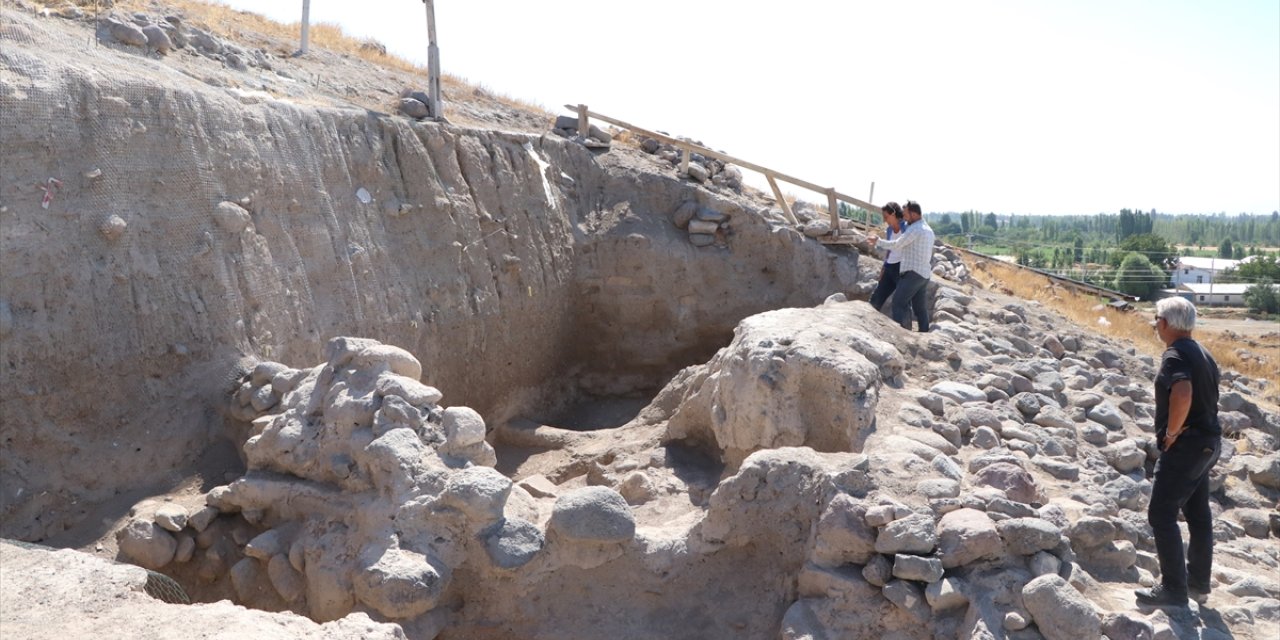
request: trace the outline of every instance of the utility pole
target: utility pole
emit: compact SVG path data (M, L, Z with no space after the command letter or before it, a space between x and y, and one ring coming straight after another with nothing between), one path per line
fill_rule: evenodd
M431 103L430 108L432 118L438 121L443 117L440 104L441 93L440 84L440 66L439 51L436 40L436 33L434 11L434 0L423 0L426 9L429 46L428 51L428 71L429 75L428 92Z
M304 55L308 53L309 33L309 10L310 0L303 0L302 7L301 34L301 46L299 51L299 55Z

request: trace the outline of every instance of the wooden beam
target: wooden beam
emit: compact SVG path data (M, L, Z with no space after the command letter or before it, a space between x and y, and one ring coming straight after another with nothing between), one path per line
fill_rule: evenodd
M589 137L590 131L589 117L588 116L589 112L586 105L579 104L577 108L578 116L578 132L581 137L585 139Z
M734 164L767 175L771 175L776 178L805 189L818 193L827 193L829 189L808 181L804 180L698 145L687 142L613 118L594 112L588 112L591 117L621 127L628 129L682 149L695 151L707 157L718 159L724 162ZM868 202L836 191L835 195L840 200L870 211L876 211L880 208ZM577 105L565 105L566 109L577 110Z
M776 200L779 204L785 216L790 223L797 226L799 223L782 193L774 177L770 174L765 174L769 184L774 194Z
M691 159L691 150L688 148L684 148L680 168L680 175L688 175L689 166Z
M838 211L838 202L835 188L830 188L826 190L828 197L828 204L831 221L831 232L834 237L839 237L841 233L840 222Z

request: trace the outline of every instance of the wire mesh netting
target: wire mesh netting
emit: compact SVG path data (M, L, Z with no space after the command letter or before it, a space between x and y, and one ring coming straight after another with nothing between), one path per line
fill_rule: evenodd
M172 604L191 604L191 600L181 585L171 578L159 572L144 569L147 575L143 590L148 595L158 600ZM27 550L50 552L58 551L58 549L33 543L16 540L0 539L2 542L14 545Z

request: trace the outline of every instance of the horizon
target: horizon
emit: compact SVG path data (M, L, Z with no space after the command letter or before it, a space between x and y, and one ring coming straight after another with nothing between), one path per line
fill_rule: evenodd
M436 1L437 29L443 72L564 114L561 105L583 103L599 113L690 138L762 165L852 194L869 193L870 184L881 201L915 199L936 211L1082 215L1078 211L1117 211L1130 201L1174 215L1226 211L1265 215L1280 209L1280 2L1252 0L1210 6L1190 0L1085 0L1067 5L988 0L960 5L934 0L917 0L887 5L832 5L814 0L796 0L779 12L770 3L654 1L616 14L584 0L473 3ZM337 24L354 37L379 39L393 54L426 65L426 15L420 2L314 0L310 22ZM287 23L300 21L301 7L296 0L216 0ZM795 188L790 193L820 203L823 197Z

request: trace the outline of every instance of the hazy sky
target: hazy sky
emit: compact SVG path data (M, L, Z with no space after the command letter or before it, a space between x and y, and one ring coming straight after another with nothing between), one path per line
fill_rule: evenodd
M1269 213L1280 208L1280 3L1275 0L1089 0L847 1L652 0L626 3L579 0L436 0L436 19L443 70L494 90L562 112L561 104L585 103L593 110L646 127L692 137L728 153L865 199L874 180L876 201L916 199L929 211L975 210L1002 213L1114 213L1123 207L1172 213ZM311 0L312 22L337 22L353 35L378 38L397 54L426 64L425 10L419 0ZM300 19L302 0L221 0L286 22ZM825 202L822 196L794 190L804 198Z

